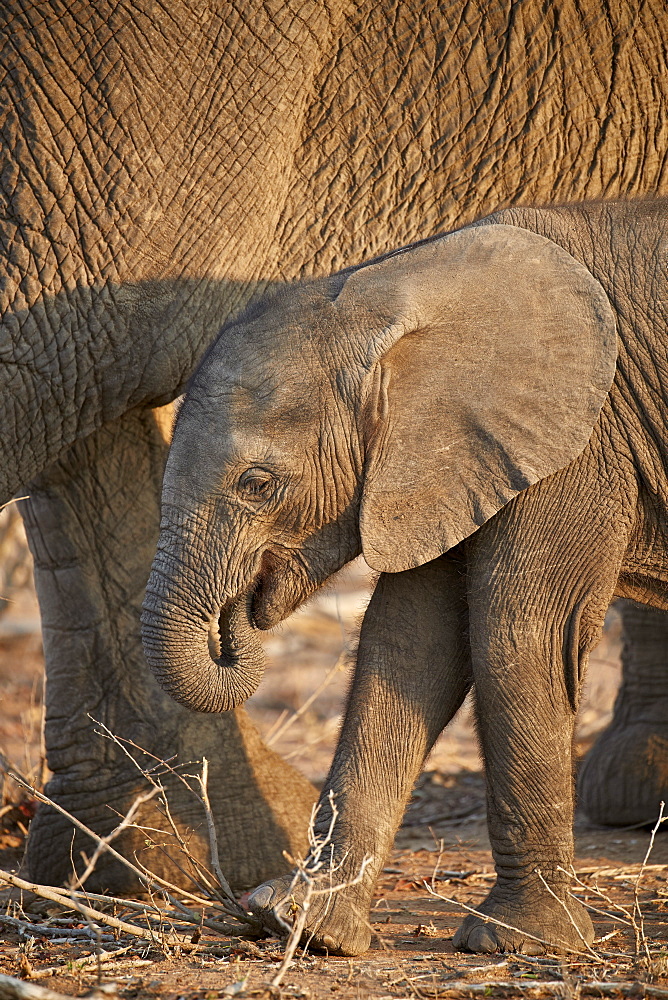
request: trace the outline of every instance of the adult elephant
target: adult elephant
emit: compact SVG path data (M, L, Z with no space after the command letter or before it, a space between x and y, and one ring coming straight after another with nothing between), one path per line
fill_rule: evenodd
M664 3L615 4L477 2L224 4L70 0L11 0L2 6L3 42L0 54L3 213L0 348L2 359L0 502L26 489L31 497L25 513L43 618L48 677L46 734L51 796L104 833L137 792L136 772L117 746L96 736L91 716L161 757L212 758L211 785L227 871L236 886L257 882L282 865L282 848L298 849L312 795L307 783L268 752L242 712L204 720L170 703L147 676L138 638L138 610L157 535L159 485L166 447L156 408L178 395L221 322L269 282L326 272L520 200L543 202L660 191L667 186L665 111L668 76ZM85 840L70 846L71 830L50 811L39 811L31 831L28 858L32 878L64 879ZM198 823L197 811L176 786L172 810L183 827ZM127 889L122 872L100 865L96 879L100 887ZM127 836L126 850L144 841Z

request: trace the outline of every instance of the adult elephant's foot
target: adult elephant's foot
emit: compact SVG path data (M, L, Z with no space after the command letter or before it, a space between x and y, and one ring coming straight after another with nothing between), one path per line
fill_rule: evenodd
M251 910L267 928L284 937L289 933L306 899L308 908L301 944L308 942L310 949L324 951L334 955L354 956L364 953L369 947L371 939L369 916L372 889L366 881L330 894L312 893L309 898L305 882L294 883L293 875L287 875L264 883L252 892L248 901ZM341 882L340 872L336 874L336 881Z
M668 612L625 600L617 603L623 625L622 680L614 709L613 720L584 759L578 779L578 798L591 821L602 825L630 825L654 822L658 816L660 801L668 801Z
M305 831L316 792L307 781L266 746L243 710L219 716L202 717L188 712L157 693L153 708L164 698L166 711L160 722L169 721L169 739L164 731L133 733L134 741L176 765L189 764L184 770L191 775L201 768L195 762L205 756L209 762L208 791L216 825L219 856L224 874L235 889L247 888L288 868L282 852L297 854L307 849ZM45 789L53 800L102 837L112 832L140 793L145 796L150 787L116 744L94 735L92 725L88 733L78 733L79 756L86 752L92 756L85 767L59 766ZM80 874L96 843L50 806L40 806L31 826L26 860L28 877L37 883L68 884L75 869ZM193 888L187 873L190 868L157 796L141 806L133 827L113 841L113 847L137 867L143 866L172 883ZM211 853L206 817L201 803L174 774L160 767L160 780L165 788L171 817L190 854L210 869ZM121 895L146 891L138 876L107 852L101 856L86 883L87 889ZM55 754L55 762L64 766L67 753Z
M631 722L624 718L615 720L599 738L582 763L578 780L578 798L590 821L601 825L622 826L654 822L658 816L661 801L668 801L668 724L655 721Z
M585 908L574 898L555 898L542 888L531 894L514 894L512 902L496 886L477 909L494 919L487 920L474 914L468 915L454 936L453 943L456 950L484 953L513 952L529 955L539 955L549 951L584 952L594 939L593 925Z

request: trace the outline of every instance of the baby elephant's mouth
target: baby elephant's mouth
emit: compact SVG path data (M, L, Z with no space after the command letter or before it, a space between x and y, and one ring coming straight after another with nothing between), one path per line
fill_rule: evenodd
M252 621L256 628L265 630L273 628L286 618L316 589L317 583L309 581L302 563L296 566L287 553L280 554L272 550L265 550L262 556L260 569L253 593L251 608Z
M284 580L286 573L286 563L270 550L266 550L262 555L260 569L253 591L251 607L251 614L253 623L257 629L267 630L278 624L291 613L293 607L285 608Z

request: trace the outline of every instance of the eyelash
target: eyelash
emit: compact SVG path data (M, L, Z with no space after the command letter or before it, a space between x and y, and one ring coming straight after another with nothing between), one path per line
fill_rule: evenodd
M275 478L267 473L261 474L259 470L257 474L252 474L249 469L240 477L238 486L240 493L247 499L258 501L263 501L268 499L272 495L275 490L276 484Z

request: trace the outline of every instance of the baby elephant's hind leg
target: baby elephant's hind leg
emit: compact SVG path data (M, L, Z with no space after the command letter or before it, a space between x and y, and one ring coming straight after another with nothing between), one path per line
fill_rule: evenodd
M521 495L471 539L468 548L468 581L471 651L481 739L486 765L489 832L498 881L480 908L487 918L469 915L455 937L455 947L476 951L516 951L534 954L550 949L584 951L594 938L589 913L571 896L569 870L573 861L573 820L572 741L579 696L589 649L598 639L625 550L628 526L610 475L606 481L607 495L594 483L578 482L572 468Z

